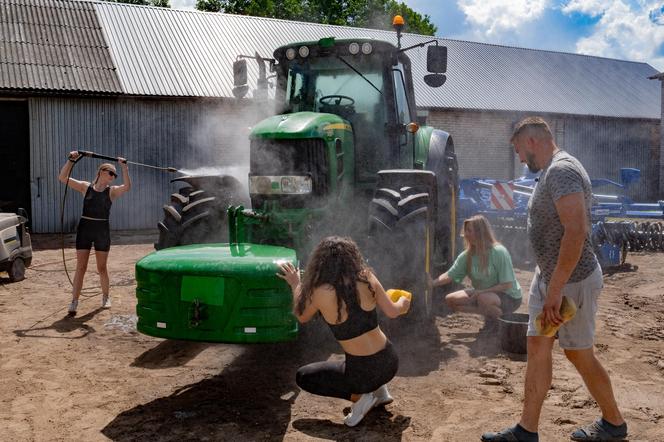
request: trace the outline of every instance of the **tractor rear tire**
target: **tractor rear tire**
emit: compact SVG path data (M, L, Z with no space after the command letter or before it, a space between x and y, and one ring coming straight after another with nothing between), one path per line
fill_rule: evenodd
M210 189L203 190L189 184L170 196L170 204L163 205L164 219L158 223L159 239L154 245L156 250L182 245L224 242L228 240L227 211L228 206L240 203L241 199L236 190L241 187L239 181L231 177L226 177L230 183L227 189L214 189L214 194Z

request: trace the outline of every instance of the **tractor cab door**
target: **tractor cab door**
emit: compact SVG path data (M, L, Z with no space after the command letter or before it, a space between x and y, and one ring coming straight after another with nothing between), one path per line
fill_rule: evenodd
M411 106L411 100L409 99L408 88L406 80L407 76L403 63L399 62L392 69L392 79L394 87L394 124L389 126L392 137L396 142L394 158L397 163L392 167L397 167L410 169L415 167L413 163L414 141L414 135L406 130L406 126L413 121L414 110Z

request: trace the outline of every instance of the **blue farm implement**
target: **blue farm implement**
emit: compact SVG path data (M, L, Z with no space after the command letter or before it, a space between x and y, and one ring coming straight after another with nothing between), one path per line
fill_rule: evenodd
M632 201L627 195L628 188L640 179L640 170L624 167L620 172L620 183L604 178L591 180L594 194L591 210L592 240L596 253L603 268L623 264L628 251L664 251L664 200L653 203L639 203ZM533 263L533 257L526 234L528 202L536 182L536 175L527 175L516 180L504 181L480 178L464 179L460 181L459 214L459 221L475 214L481 214L487 217L493 226L497 236L511 252L515 263L528 264Z

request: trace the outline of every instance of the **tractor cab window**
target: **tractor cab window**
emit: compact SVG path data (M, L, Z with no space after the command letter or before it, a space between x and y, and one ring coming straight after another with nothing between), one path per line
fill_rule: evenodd
M354 132L356 162L359 166L355 168L359 180L372 179L377 171L387 166L387 153L387 141L385 133L386 117L386 107L384 99L384 81L382 60L378 57L364 56L344 58L355 70L338 58L333 56L292 61L289 66L286 88L286 108L288 112L301 112L306 111L336 114L350 123Z
M397 121L402 124L407 124L411 122L410 113L410 109L407 97L405 81L405 77L403 71L403 66L400 62L393 70L394 83L395 87L395 97L397 117Z
M404 70L402 63L398 63L398 65L394 67L392 72L393 74L395 101L395 107L397 124L404 126L411 122L411 114L406 89ZM410 161L410 152L408 148L408 133L404 131L400 131L398 137L400 156L400 161L407 163Z

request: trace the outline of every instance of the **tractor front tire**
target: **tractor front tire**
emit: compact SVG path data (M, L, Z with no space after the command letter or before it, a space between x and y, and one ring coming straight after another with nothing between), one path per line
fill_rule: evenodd
M377 190L369 208L369 229L373 242L373 261L379 277L387 287L404 289L413 292L412 304L406 316L418 323L418 328L427 326L433 317L433 304L432 293L427 287L427 266L430 270L433 248L433 240L434 234L429 193L412 187L404 186L399 188L381 188Z
M182 245L224 242L228 240L227 216L227 208L231 205L238 204L242 199L237 193L237 189L241 187L239 181L231 177L225 177L231 183L227 189L202 190L191 184L182 188L177 192L171 195L171 202L163 206L164 217L162 221L158 223L159 238L155 245L156 250Z

